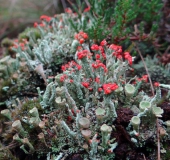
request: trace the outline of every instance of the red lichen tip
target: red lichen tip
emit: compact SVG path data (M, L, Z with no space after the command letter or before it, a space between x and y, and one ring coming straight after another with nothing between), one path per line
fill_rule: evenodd
M100 45L102 46L106 46L107 45L107 41L104 39L105 40L101 41Z
M159 82L155 82L154 85L155 87L159 87L160 85L160 83Z
M89 6L83 10L85 11L83 12L87 12L90 11L90 6Z

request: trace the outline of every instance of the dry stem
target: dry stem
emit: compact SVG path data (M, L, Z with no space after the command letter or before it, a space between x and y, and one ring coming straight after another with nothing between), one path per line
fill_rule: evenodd
M146 158L144 154L142 154L144 159L145 160L146 160Z
M143 63L145 69L148 76L149 82L150 82L151 90L153 97L155 95L154 92L153 84L152 83L149 72L148 73L148 69L145 62L140 50L139 49L136 43L134 43L134 45L136 48L136 49L140 56Z
M149 72L148 73L148 69L146 65L143 57L136 43L134 43L134 45L136 48L136 49L140 56L145 68L146 72L147 73L151 88L152 93L153 97L155 95L154 92L153 84L152 83ZM159 126L158 117L156 120L157 134L157 160L160 160L160 141L159 130Z
M157 159L160 160L160 142L159 129L159 125L158 118L156 119L157 133Z

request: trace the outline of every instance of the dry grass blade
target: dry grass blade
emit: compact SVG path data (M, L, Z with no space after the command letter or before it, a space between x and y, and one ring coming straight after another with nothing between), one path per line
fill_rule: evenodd
M158 117L156 121L157 133L157 160L161 160L160 155L160 141L159 130L159 126Z
M147 73L151 88L152 93L153 97L155 95L154 92L153 84L152 83L149 72L148 73L148 69L146 65L143 57L136 43L134 43L134 45L136 49L140 56L145 68L146 72ZM157 133L157 160L160 160L160 141L159 130L159 126L158 117L156 121ZM144 158L145 160L145 157Z
M149 72L143 57L140 50L139 49L136 43L134 43L134 45L141 58L142 61L145 69L148 76L149 82L150 82L151 90L153 97L155 95L154 92L153 84L151 79L150 76Z

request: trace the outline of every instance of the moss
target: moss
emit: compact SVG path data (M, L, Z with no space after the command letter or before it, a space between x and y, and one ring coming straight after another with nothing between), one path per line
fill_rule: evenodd
M38 99L32 100L27 99L22 106L22 111L23 113L28 112L35 107L40 111L43 110L41 108L40 101Z
M10 87L12 85L10 80L6 80L2 82L1 81L0 90L0 95L1 99L0 97L1 100L5 98L8 94L8 92L4 91L3 88L7 86Z
M163 160L170 160L170 150L167 150L163 158Z
M35 40L40 39L38 38L42 38L41 37L40 31L36 28L27 28L24 32L20 33L18 37L19 42L22 42L22 39L27 39L29 42L30 36L30 35L34 35Z
M13 41L12 40L8 38L4 38L1 43L1 46L7 48L11 46L13 46Z
M40 114L41 110L41 107L39 103L40 103L38 99L30 100L32 99L24 99L24 101L23 103L20 99L21 104L20 108L18 104L14 102L15 105L13 106L17 106L12 110L12 117L13 121L18 119L22 121L22 125L24 129L28 134L30 136L35 138L31 138L31 140L29 140L33 143L36 143L37 137L37 133L38 135L36 128L31 128L29 124L25 123L21 120L23 116L24 117L29 117L29 112L32 108L37 107L39 111ZM11 129L13 128L9 127L9 128L6 126L2 135L3 139L3 141L8 142L10 142L11 141L14 134L12 130ZM6 120L2 117L0 117L1 122Z
M11 49L11 48L13 45L13 40L12 40L8 38L4 38L1 43L1 46L5 48L4 55L9 55L13 58L16 58L16 52Z
M13 155L12 154L10 150L6 148L5 149L5 150L0 151L0 160L10 160L8 159L13 160L20 160L18 158Z
M162 160L170 160L170 148L168 144L167 145L168 142L167 140L167 142L164 146L164 147L166 151L166 153L164 155L163 153Z

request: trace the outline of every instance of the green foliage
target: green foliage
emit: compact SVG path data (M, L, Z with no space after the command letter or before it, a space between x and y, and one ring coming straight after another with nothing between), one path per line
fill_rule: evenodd
M135 24L139 26L143 24L146 24L139 30L141 35L146 32L146 33L150 33L155 34L156 31L158 27L158 23L162 14L156 14L161 12L160 11L163 5L161 1L159 0L153 1L155 0L147 1L143 2L143 0L135 1L137 0L119 0L111 2L107 0L89 0L89 4L90 10L87 12L83 12L83 9L81 4L79 0L78 6L73 4L73 8L76 13L78 13L78 21L81 22L79 25L75 23L70 19L71 24L77 33L80 29L88 33L89 37L95 41L95 42L99 42L105 38L111 38L112 43L121 44L130 38L131 34L134 30L134 26ZM146 31L146 30L149 26L150 29ZM139 38L135 39L138 40Z
M145 4L143 0L136 1L134 0L133 3L135 4L136 8L133 9L135 9L135 13L136 11L138 16L137 18L139 18L144 21L148 23L153 24L153 22L159 21L159 20L161 16L161 14L159 14L161 10L160 10L163 6L163 2L162 4L160 0L153 0L147 1ZM145 12L147 14L142 14ZM141 16L143 17L138 17Z
M87 12L87 16L89 16L89 21L90 19L92 22L92 26L87 29L87 27L82 28L82 30L85 29L84 31L87 32L90 38L96 40L96 41L100 41L107 37L108 33L109 35L109 30L107 29L110 24L111 20L112 20L112 16L114 8L114 4L113 2L109 2L106 0L101 1L93 0L95 1L91 0L89 1L90 5L90 12L89 10L90 16ZM86 17L86 14L85 15Z
M130 33L130 29L128 25L129 23L130 22L135 19L137 15L136 14L133 9L134 5L133 7L133 0L128 0L124 1L122 0L118 0L115 7L113 15L114 24L112 28L112 42L113 40L113 39L118 40L123 37L125 37Z
M87 31L90 37L96 41L98 42L105 38L105 35L108 35L109 32L106 30L104 32L103 27L104 29L103 25L104 25L103 17L98 18L95 22L94 24L93 22L93 24Z
M87 13L86 13L82 11L86 8L81 7L83 6L79 0L78 1L78 6L74 5L74 4L72 5L74 10L78 13L78 21L82 22L80 24L74 23L73 24L73 20L70 19L70 22L72 26L75 30L77 32L80 30L87 32L90 38L96 40L96 41L100 41L106 37L109 33L109 31L105 28L107 28L110 22L112 13L113 7L110 5L114 3L108 3L107 0L100 1L94 0L95 1L91 0L89 1L90 5L90 11Z

